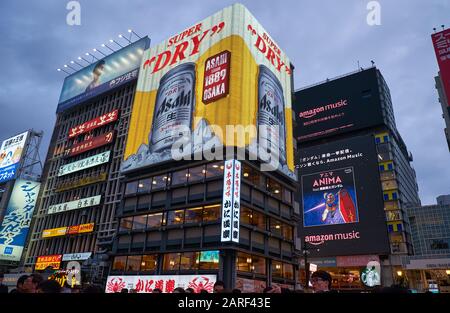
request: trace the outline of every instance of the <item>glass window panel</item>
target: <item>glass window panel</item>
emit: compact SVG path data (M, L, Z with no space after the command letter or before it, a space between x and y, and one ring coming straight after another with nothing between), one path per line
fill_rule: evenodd
M133 230L136 230L145 229L147 220L147 215L141 215L137 216L134 216L133 223Z
M198 208L194 208L186 209L185 218L185 223L201 223L202 221L202 207L196 207Z
M276 261L272 261L272 275L273 277L277 277L282 278L283 276L283 266L281 262Z
M203 222L217 221L220 219L221 215L221 206L219 205L211 205L209 206L205 206L203 210Z
M140 192L149 192L151 188L151 179L149 178L145 179L143 179L138 181L138 186L137 191Z
M285 239L289 240L293 240L293 228L290 226L286 224L282 224L282 234Z
M250 268L252 263L252 259L251 255L240 252L238 252L236 262L236 266L238 271L248 272L252 272Z
M152 187L153 191L155 189L163 188L166 186L168 179L168 175L160 175L152 178Z
M252 185L260 186L261 182L261 176L258 171L257 171L251 167L246 164L244 164L242 168L242 176L245 180L249 181Z
M132 182L130 182L126 184L125 195L135 194L137 191L138 186L138 182L136 181Z
M219 269L219 252L218 250L214 250L212 251L204 251L200 252L199 261L199 269L204 269L202 270L209 269Z
M156 227L160 227L162 222L162 217L163 213L156 213L154 214L149 214L148 216L147 223L147 227L150 228Z
M252 263L250 268L252 272L256 273L257 274L266 274L266 264L265 259L266 258L253 256L252 259Z
M294 271L293 266L292 264L288 264L284 263L283 266L283 278L288 279L294 279Z
M156 271L157 269L157 260L158 256L155 254L153 255L144 255L142 256L141 265L141 271Z
M113 265L113 270L122 271L126 270L125 269L127 256L117 256L114 258Z
M267 178L267 190L275 196L275 197L280 198L281 198L281 185L273 179Z
M165 271L174 270L179 270L181 253L168 253L170 254L165 254L164 257L163 267Z
M284 188L283 193L283 200L288 203L292 203L292 192L288 189Z
M198 269L199 263L199 253L197 252L186 252L181 255L180 264L180 270L185 270Z
M170 225L183 224L184 216L184 210L178 210L174 211L170 211L168 212L167 225Z
M221 176L223 175L224 167L223 163L221 160L220 162L216 162L207 164L206 167L206 178Z
M262 230L266 230L266 219L264 214L259 212L255 210L253 210L252 217L252 225Z
M133 217L124 217L126 218L122 218L120 224L119 231L128 231L132 229L133 221Z
M201 181L204 179L206 171L204 165L195 167L189 169L188 178L189 182L192 182Z
M188 170L186 169L178 171L172 173L172 177L171 182L172 185L184 184L187 182Z
M270 218L270 231L274 234L281 236L282 234L282 223L276 219L272 218Z
M141 256L128 256L127 260L126 271L138 271L140 270Z
M251 225L252 223L252 210L245 207L243 207L241 208L240 217L240 222L242 223Z

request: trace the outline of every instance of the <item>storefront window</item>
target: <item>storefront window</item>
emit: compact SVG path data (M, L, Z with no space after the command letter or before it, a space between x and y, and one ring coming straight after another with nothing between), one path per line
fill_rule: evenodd
M139 271L140 267L141 260L142 256L128 256L127 260L126 271Z
M169 254L165 254L164 257L163 267L165 271L179 270L181 253L170 253Z
M168 179L168 175L160 175L152 178L152 187L153 191L155 189L163 188L166 186Z
M204 164L203 166L199 166L195 167L189 169L188 178L189 182L192 182L201 181L204 179L206 171L205 168Z
M208 206L205 206L203 210L203 222L207 222L216 221L220 219L221 215L221 206L219 205L212 205Z
M159 227L161 226L162 218L163 213L157 213L153 214L149 214L148 217L147 222L147 226L148 228Z
M168 212L167 225L170 225L183 224L184 218L184 210L178 210L174 211L170 211Z
M206 178L209 178L218 176L222 176L223 174L224 167L223 162L213 162L215 163L210 163L206 165Z
M187 181L188 174L188 170L186 169L178 171L172 173L172 178L171 183L172 185L185 184Z
M141 215L137 216L134 216L133 223L133 230L138 230L145 229L147 220L147 215Z
M199 263L199 258L198 260L199 255L198 252L186 252L181 255L180 266L180 270L187 270L198 269Z
M249 181L252 185L259 186L259 184L260 186L261 176L258 171L257 171L251 167L246 164L244 164L242 168L242 176L245 180Z
M138 183L137 181L133 181L126 184L125 195L128 195L137 193Z
M273 194L273 196L281 199L281 185L273 179L267 178L267 191L268 191Z
M111 269L118 271L123 271L125 270L126 262L127 257L125 256L116 256L114 259L113 264L113 268Z
M124 217L126 218L122 218L120 224L119 231L128 231L132 229L133 221L133 217Z
M149 178L147 179L139 180L138 185L138 192L149 192L151 189L151 179Z
M272 261L272 276L275 277L282 278L283 276L283 264L280 262L276 261Z
M198 208L194 208L186 209L185 218L185 223L201 223L202 221L202 207L196 207Z
M270 218L270 230L272 233L273 234L280 236L282 235L282 223L276 219L272 218Z
M288 279L294 279L294 272L293 265L291 264L284 263L283 266L283 278Z
M219 252L218 250L214 250L212 251L201 251L199 254L199 269L203 270L212 269L219 269Z
M156 271L157 269L157 255L155 254L153 255L144 255L142 256L141 267L140 271Z
M265 258L261 257L253 256L249 254L238 252L237 259L237 269L238 271L249 272L253 272L259 274L265 274L266 272L266 268Z
M257 274L266 274L266 265L265 258L261 257L257 257L253 256L252 259L252 263L250 268L252 272L256 273Z

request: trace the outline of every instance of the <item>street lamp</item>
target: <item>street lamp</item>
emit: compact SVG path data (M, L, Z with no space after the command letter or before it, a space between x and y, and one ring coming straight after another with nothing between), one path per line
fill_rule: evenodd
M310 252L309 252L306 241L305 240L303 245L302 252L302 253L304 257L305 275L305 290L309 288L309 266L307 261L307 257Z
M399 270L398 272L397 270L397 276L402 277L403 273L403 272Z

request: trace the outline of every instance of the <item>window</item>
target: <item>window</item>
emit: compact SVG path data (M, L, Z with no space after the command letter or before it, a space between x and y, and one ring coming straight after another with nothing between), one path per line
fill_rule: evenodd
M157 213L153 214L149 214L148 216L147 223L147 227L149 228L160 227L162 222L162 217L163 213Z
M266 230L266 220L265 215L257 211L253 210L252 219L252 225L262 230Z
M141 256L128 256L127 260L126 271L138 271L140 270Z
M238 252L236 263L238 272L239 271L248 272L253 272L257 274L265 274L266 272L266 268L265 258L261 257L253 256L249 254Z
M245 207L242 207L240 213L240 222L244 224L248 224L251 225L252 221L252 210Z
M218 269L219 269L219 252L218 250L214 250L212 251L201 251L199 254L199 269L203 270Z
M393 170L393 164L391 163L386 164L388 165L388 170Z
M169 254L165 254L164 257L163 267L165 271L168 271L179 270L181 253L171 253Z
M195 208L187 209L185 215L185 223L201 223L202 221L202 207L199 207Z
M275 235L281 236L282 234L282 223L279 221L273 218L270 218L270 232L271 230L272 234L277 234Z
M283 224L282 227L282 234L285 239L288 240L292 241L293 239L293 228L290 226L286 224Z
M140 230L145 229L147 221L147 215L141 215L137 216L134 216L133 223L133 230Z
M168 178L168 176L166 175L160 175L152 178L152 187L153 191L155 189L164 188L166 185Z
M383 172L384 170L384 165L379 165L379 171Z
M215 163L210 163L206 165L206 178L221 176L223 175L224 167L223 162L213 162Z
M288 189L284 188L283 193L283 200L286 202L291 204L292 202L292 192Z
M206 171L205 168L204 164L203 166L199 166L191 168L189 170L188 178L189 182L194 182L201 181L204 179Z
M392 194L392 198L393 200L397 200L398 197L397 192L393 192Z
M199 263L199 258L198 260L199 254L196 252L186 252L181 255L180 266L180 270L189 270L198 269Z
M282 278L283 276L283 264L280 262L276 261L272 261L272 276L275 277Z
M281 198L281 185L273 179L267 178L267 190L275 196L275 197L280 198Z
M126 184L125 195L128 195L137 193L138 183L137 181L133 181L135 182L130 182Z
M261 176L258 171L254 170L253 168L246 164L244 164L242 168L242 176L245 180L249 181L252 185L259 186L260 186Z
M149 178L147 179L140 180L139 179L137 192L149 192L151 188L151 179Z
M127 257L125 256L116 256L114 259L113 264L113 268L111 269L118 271L123 271L125 270L126 262Z
M120 224L119 231L128 231L132 229L133 221L133 217L126 217L121 219Z
M141 267L140 271L156 271L157 269L157 260L158 256L155 254L153 255L144 255L142 256Z
M178 171L172 173L172 178L171 183L172 185L185 184L187 181L188 174L188 170L186 169Z
M375 138L376 144L380 144L381 142L381 138L379 137L377 137Z
M294 279L294 271L293 266L292 264L288 264L284 263L283 266L283 278L288 279Z
M184 216L184 210L178 210L174 211L170 211L168 212L167 225L170 225L183 224Z
M206 206L203 208L203 222L206 222L217 221L220 219L221 215L221 206L217 204L218 205L214 205Z

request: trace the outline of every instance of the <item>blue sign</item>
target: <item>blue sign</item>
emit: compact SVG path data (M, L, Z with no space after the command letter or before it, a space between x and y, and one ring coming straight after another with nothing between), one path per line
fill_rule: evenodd
M20 261L28 233L36 203L36 201L40 187L40 183L32 181L18 179L15 183L6 211L3 221L0 227L0 260L16 261Z
M66 77L62 89L57 110L58 113L73 107L86 100L138 78L138 74L142 56L145 49L149 47L150 39L145 37L99 60L71 75Z
M2 183L10 180L15 178L17 170L19 164L17 163L10 166L3 168L0 169L0 183Z

